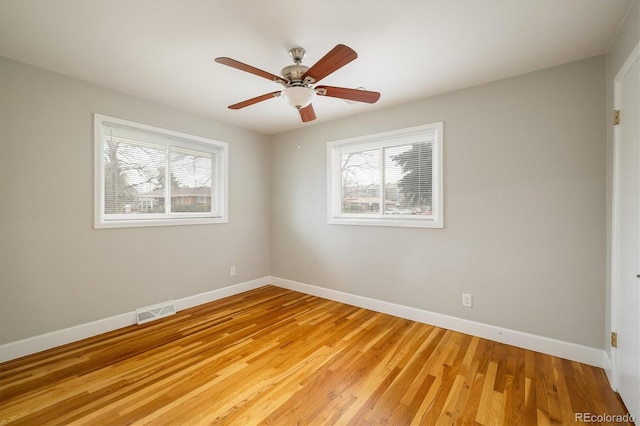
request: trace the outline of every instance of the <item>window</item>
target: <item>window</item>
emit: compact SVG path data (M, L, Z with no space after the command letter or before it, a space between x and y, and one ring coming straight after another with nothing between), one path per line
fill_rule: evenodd
M341 224L443 228L443 215L442 144L443 122L426 125L328 143L328 224Z
M95 134L95 228L214 223L227 223L227 143L220 142L101 115L94 114Z

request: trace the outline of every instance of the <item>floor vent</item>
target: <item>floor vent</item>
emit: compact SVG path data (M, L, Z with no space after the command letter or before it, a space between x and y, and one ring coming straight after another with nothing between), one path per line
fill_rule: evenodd
M136 309L137 324L141 324L161 318L172 315L176 313L175 305L173 301L170 301L159 304L147 307L141 308Z

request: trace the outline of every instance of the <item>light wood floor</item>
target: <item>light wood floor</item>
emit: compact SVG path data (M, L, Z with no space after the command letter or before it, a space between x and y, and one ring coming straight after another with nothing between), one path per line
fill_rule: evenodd
M601 369L275 287L269 286L204 305L144 325L129 327L0 365L0 424L158 424L272 424L279 425L308 424L442 424L519 425L575 423L575 413L618 414L627 413Z

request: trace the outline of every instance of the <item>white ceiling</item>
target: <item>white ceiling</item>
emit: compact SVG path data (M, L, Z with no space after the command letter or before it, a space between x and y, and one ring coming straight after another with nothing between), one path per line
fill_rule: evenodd
M0 55L259 132L271 134L361 113L605 53L634 0L577 0L363 1L297 0L285 1L177 0L173 1L125 0L0 0ZM335 98L317 98L313 104L318 120L302 124L297 112L279 97L234 112L226 107L231 104L280 89L279 85L262 78L215 63L214 57L227 56L274 74L291 63L287 50L300 45L307 50L306 65L311 66L339 42L352 47L360 56L354 61L322 80L322 84L379 91L382 95L377 104L350 104Z

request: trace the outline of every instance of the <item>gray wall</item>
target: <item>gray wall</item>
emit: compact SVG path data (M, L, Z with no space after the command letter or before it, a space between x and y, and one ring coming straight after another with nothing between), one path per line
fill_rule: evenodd
M606 171L605 76L610 64L601 56L350 118L269 137L5 59L0 59L0 195L0 344L131 311L137 307L188 296L256 278L270 275L603 349L605 325L605 209ZM93 111L230 143L230 224L93 230ZM445 121L445 229L415 229L326 225L326 142L432 122ZM461 292L474 294L474 308L460 307ZM230 265L238 266L238 277L229 278Z
M271 209L271 272L274 276L598 348L604 348L605 308L605 199L606 167L605 88L605 58L601 56L362 115L273 136L271 155L272 184ZM326 142L438 121L444 121L444 169L445 229L413 229L335 225L326 224ZM474 308L461 308L461 292L473 293Z
M607 151L606 163L607 167L607 214L606 218L607 240L607 249L606 260L607 268L606 291L606 309L605 318L606 322L604 338L606 350L610 352L608 341L611 330L611 247L612 198L613 176L613 129L612 120L614 89L614 78L632 51L640 41L640 2L636 0L630 10L606 56L606 101Z
M269 139L265 136L23 64L0 58L0 225L0 344L131 311L138 307L189 296L241 282L269 275ZM230 224L93 230L93 116L94 112L228 142L230 163ZM229 268L237 266L237 277L229 278Z

